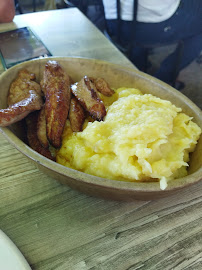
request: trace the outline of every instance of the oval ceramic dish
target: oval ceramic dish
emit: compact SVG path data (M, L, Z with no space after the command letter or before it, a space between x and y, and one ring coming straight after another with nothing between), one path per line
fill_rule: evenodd
M189 175L185 177L178 179L169 182L166 190L161 190L158 182L143 183L141 182L130 182L116 181L93 176L65 167L50 160L33 151L25 142L23 128L19 122L8 128L1 128L1 131L7 140L32 161L40 169L45 173L56 179L62 183L67 185L80 191L95 196L119 200L132 200L137 199L146 200L155 199L169 195L202 179L202 138L200 138L195 151L191 156L189 171ZM116 88L124 86L127 87L134 87L139 89L144 93L150 93L163 99L169 100L177 106L182 108L183 112L193 117L193 119L202 129L202 115L201 111L195 104L182 94L166 84L148 75L136 70L102 61L93 59L60 57L50 57L52 58L36 59L22 63L11 68L3 73L0 77L0 108L5 108L7 105L7 96L10 84L16 77L19 70L25 68L36 74L38 82L41 79L43 70L46 62L50 59L58 61L61 65L75 81L79 80L85 75L97 77L104 77L108 82L110 86Z

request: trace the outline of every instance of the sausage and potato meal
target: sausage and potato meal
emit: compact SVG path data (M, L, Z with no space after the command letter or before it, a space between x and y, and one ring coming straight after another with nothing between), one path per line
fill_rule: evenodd
M166 189L168 181L187 175L187 170L189 159L189 153L193 152L201 133L200 127L187 115L169 101L161 99L150 94L144 94L136 88L126 88L112 89L104 78L94 78L85 76L75 83L57 61L48 61L45 66L42 80L37 82L34 74L27 70L21 70L16 78L11 84L8 96L8 108L0 110L0 126L7 126L20 120L25 119L28 143L36 151L44 156L65 166L93 175L114 180L125 181L159 181L161 189Z

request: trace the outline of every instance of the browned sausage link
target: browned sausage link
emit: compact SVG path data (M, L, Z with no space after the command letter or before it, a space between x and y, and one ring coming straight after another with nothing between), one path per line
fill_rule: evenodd
M46 121L47 137L49 141L54 147L59 148L61 145L61 139L65 123L68 115L70 103L71 96L70 89L69 77L65 74L61 66L55 61L48 61L45 67L44 76L42 85L45 96L45 111Z
M106 79L100 78L96 78L90 77L90 79L94 84L97 90L102 94L106 96L112 96L114 94L114 90L111 89L109 85L105 80Z
M85 116L86 116L85 112L83 108L80 104L78 100L74 97L72 96L70 105L69 118L71 126L73 132L78 132L82 131L82 128L85 120Z
M106 115L106 110L104 104L100 98L99 99L98 93L94 85L86 75L82 80L75 84L71 86L71 88L72 92L81 104L89 113L95 120L101 121L103 120L105 115Z
M27 70L25 69L21 69L23 70L20 70L16 79L12 82L9 90L8 99L8 105L11 105L20 101L27 97L28 92L31 90L34 90L40 97L42 94L40 85L36 82L34 81L35 79L35 74L31 73Z
M47 138L46 127L45 109L45 106L43 106L39 113L38 117L37 126L37 136L40 142L44 148L48 148L49 147L49 143Z
M43 104L42 103L42 99L34 90L30 90L28 94L27 93L27 98L24 99L12 105L5 109L1 109L0 112L0 126L7 126L21 120L26 117L29 113L36 110L40 110Z
M39 112L37 111L30 114L26 117L27 133L27 137L29 145L31 148L40 154L54 161L55 161L55 157L53 156L52 155L48 148L45 148L43 147L38 139L37 134L37 130L38 116Z

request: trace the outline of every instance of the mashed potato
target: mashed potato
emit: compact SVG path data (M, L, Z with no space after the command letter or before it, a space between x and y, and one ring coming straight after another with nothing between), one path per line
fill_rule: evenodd
M132 181L160 181L160 185L161 189L165 189L169 180L181 177L186 175L189 158L189 152L193 151L202 130L195 123L190 120L192 118L181 112L181 109L174 106L171 102L161 99L150 94L142 94L138 89L131 89L119 88L112 97L103 97L104 102L107 107L107 114L103 122L88 122L82 132L72 133L68 120L63 135L62 148L57 153L57 162L65 166L76 169L83 172L101 177L115 180Z

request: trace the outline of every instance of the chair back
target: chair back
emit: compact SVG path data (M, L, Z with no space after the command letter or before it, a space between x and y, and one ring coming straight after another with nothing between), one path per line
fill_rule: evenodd
M137 19L136 21L137 15L137 10L138 0L134 0L133 3L133 19L131 27L130 40L131 41L127 44L125 44L123 45L121 41L121 34L122 22L123 22L121 18L121 5L120 0L116 0L117 12L117 32L115 36L112 36L109 31L106 22L106 26L104 32L105 36L123 53L130 59L131 51L134 45L135 35L135 30Z

